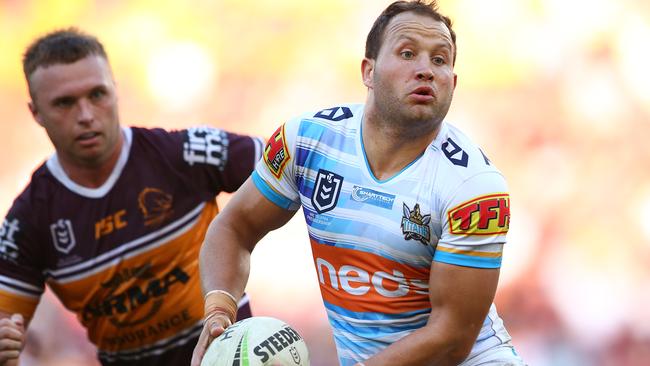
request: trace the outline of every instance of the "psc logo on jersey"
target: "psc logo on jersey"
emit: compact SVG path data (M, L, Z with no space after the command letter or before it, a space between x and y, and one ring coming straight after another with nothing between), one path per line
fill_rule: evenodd
M265 163L268 168L277 179L280 179L285 166L286 166L290 159L290 157L286 142L284 128L284 124L277 129L269 140L264 150L263 157Z
M484 236L506 234L509 228L510 211L509 204L509 195L505 192L477 197L457 206L448 211L449 229L451 234L462 235L471 235Z

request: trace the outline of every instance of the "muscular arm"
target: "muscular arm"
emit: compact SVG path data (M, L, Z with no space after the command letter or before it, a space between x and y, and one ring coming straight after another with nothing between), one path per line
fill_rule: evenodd
M295 211L287 211L277 206L265 198L258 190L250 178L242 186L227 205L223 212L218 215L210 225L200 252L199 262L202 286L204 293L214 289L221 289L229 292L239 299L243 293L250 270L250 255L258 241L269 232L282 226L292 217Z
M202 286L204 293L214 290L221 290L226 291L238 299L242 296L250 271L250 256L257 242L267 233L285 224L293 215L296 211L287 211L277 206L268 200L259 192L250 177L235 194L222 213L213 220L208 229L199 257L199 264ZM222 317L216 317L205 321L203 330L193 353L191 365L198 366L212 339L222 333L228 323L224 321Z
M417 330L364 362L365 366L394 365L458 365L468 356L480 330L494 297L498 281L499 269L484 269L465 267L433 262L430 275L430 299L432 310L426 326Z
M20 352L24 346L26 323L22 317L17 314L11 314L0 311L0 366L10 366L17 365Z

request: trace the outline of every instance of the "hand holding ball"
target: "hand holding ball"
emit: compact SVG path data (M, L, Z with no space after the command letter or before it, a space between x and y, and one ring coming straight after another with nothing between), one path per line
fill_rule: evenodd
M302 338L291 326L280 320L269 317L252 317L238 322L227 328L224 333L212 341L201 362L201 366L309 366L309 356L306 344Z

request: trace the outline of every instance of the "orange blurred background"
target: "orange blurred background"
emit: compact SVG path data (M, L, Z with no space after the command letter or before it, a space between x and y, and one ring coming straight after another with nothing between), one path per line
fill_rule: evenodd
M496 303L519 352L530 365L647 365L650 353L650 107L650 2L639 0L441 0L441 11L453 17L458 38L458 87L448 118L472 137L507 177L512 195L512 221ZM21 54L33 38L56 28L74 25L100 37L106 47L118 85L122 124L179 128L206 123L238 132L268 137L280 123L302 112L330 107L343 102L364 102L366 93L359 74L366 36L376 16L391 2L382 0L167 0L97 1L83 0L4 0L0 2L0 126L0 211L4 215L35 169L53 150L46 135L30 116L26 105L28 98L21 66ZM302 215L298 214L287 226L268 235L254 253L249 287L254 313L278 317L295 326L307 340L314 366L337 364L322 305ZM62 312L48 292L31 326L23 365L93 364L94 352L71 314Z

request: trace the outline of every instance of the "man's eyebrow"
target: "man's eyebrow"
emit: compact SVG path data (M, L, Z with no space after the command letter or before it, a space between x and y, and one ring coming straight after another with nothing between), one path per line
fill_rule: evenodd
M443 37L439 37L435 45L436 48L445 47L450 49L451 51L453 48L453 44L447 39ZM408 42L412 42L415 43L420 42L416 38L409 35L403 34L399 35L396 39L396 43Z

